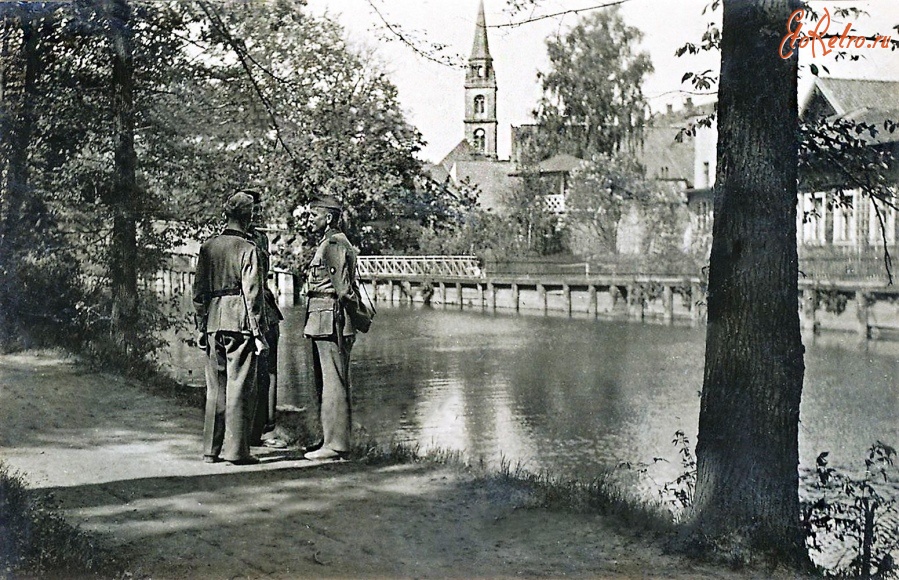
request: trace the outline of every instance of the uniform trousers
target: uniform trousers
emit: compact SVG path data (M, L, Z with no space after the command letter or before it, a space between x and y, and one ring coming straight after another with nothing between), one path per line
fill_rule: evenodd
M257 368L257 399L250 438L251 444L259 443L263 434L275 429L275 415L277 403L277 387L278 345L280 333L278 324L272 324L264 335L269 348L263 354L258 357Z
M205 369L207 388L204 428L204 456L221 457L227 461L241 460L250 456L249 437L256 401L257 358L253 336L237 332L219 331L208 336L207 355Z
M342 350L336 336L312 338L312 351L314 380L323 436L323 447L340 452L350 451L351 439L351 388L349 363L351 350L355 339L354 335L342 337Z

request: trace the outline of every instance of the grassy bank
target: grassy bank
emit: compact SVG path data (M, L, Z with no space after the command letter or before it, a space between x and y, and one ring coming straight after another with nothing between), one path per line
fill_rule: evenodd
M526 470L519 464L514 465L505 459L501 461L498 469L489 467L484 461L469 462L459 452L436 449L430 449L423 452L418 446L396 443L385 445L370 440L357 443L352 455L365 463L373 465L385 465L420 462L452 466L473 474L486 485L502 485L526 491L530 497L529 507L601 515L612 518L615 522L636 533L647 532L660 535L672 535L677 529L672 513L663 503L635 497L626 493L619 474L611 470L601 473L590 481L565 478L552 472L533 473Z
M21 474L11 470L0 460L0 574L5 578L38 577L43 578L73 578L115 576L113 558L100 547L94 537L69 524L59 513L50 496L28 489Z

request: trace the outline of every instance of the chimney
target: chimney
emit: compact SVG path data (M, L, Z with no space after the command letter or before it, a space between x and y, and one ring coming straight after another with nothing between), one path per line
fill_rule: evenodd
M673 105L669 103L666 106L666 113L670 115L671 114L673 113Z
M693 109L693 104L692 97L686 97L685 102L685 107L687 111L692 111Z

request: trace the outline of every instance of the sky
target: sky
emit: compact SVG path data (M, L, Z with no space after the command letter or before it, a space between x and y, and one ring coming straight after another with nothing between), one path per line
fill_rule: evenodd
M395 27L416 47L423 50L434 44L446 46L439 54L464 65L471 51L479 0L307 0L312 12L334 16L346 29L351 43L362 50L371 51L398 88L400 104L409 122L419 129L428 143L419 156L424 160L438 162L463 138L464 70L427 59L386 29L385 21ZM505 0L484 0L490 51L494 61L498 87L498 152L500 159L508 158L510 147L510 126L533 122L532 113L542 95L536 72L550 70L544 40L552 34L562 34L580 18L579 14L568 14L514 26L502 26L536 16L603 4L602 0L541 0L538 10L512 15ZM702 14L709 0L627 0L619 7L626 23L645 33L639 47L649 53L655 70L644 83L644 92L653 111L664 111L668 103L679 109L692 88L680 82L686 71L718 70L718 54L676 57L674 51L688 41L698 44L709 20L720 20L721 12ZM899 81L899 51L879 49L853 49L863 60L834 62L833 55L820 57L813 61L827 67L831 76L846 78L867 78ZM899 38L899 0L852 0L837 5L859 7L869 15L840 21L834 16L829 32L841 32L848 22L861 34L879 33ZM800 79L800 98L810 90L812 77L806 68ZM810 47L800 50L800 63L812 63ZM815 9L834 8L834 2L812 2ZM714 96L691 95L696 104L713 100Z

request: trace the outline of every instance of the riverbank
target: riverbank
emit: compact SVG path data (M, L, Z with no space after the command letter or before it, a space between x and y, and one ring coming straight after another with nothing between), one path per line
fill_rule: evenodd
M701 565L664 552L666 538L625 531L611 517L546 508L534 488L507 478L486 478L457 467L427 462L375 465L362 462L315 463L303 460L299 450L256 450L263 463L244 467L200 462L202 411L155 394L138 382L88 370L58 353L31 353L0 356L0 457L11 468L22 471L33 490L52 495L67 519L93 535L115 555L119 578L269 578L374 577L487 578L522 576L614 578L772 578L772 573L727 570Z

